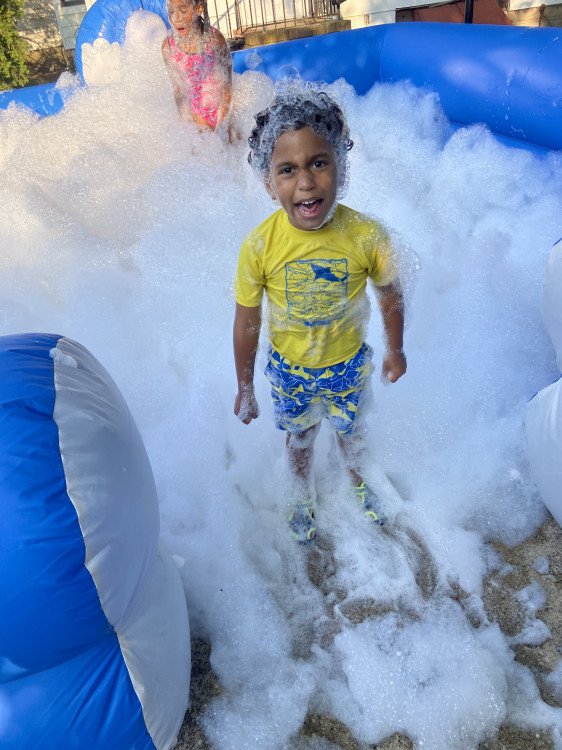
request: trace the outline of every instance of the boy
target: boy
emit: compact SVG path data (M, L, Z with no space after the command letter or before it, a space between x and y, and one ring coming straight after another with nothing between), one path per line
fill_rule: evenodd
M261 176L268 194L282 207L248 235L241 248L236 281L236 312L234 326L234 350L238 387L234 411L246 425L259 415L252 382L260 329L263 289L268 296L270 351L266 374L271 383L276 426L287 433L286 444L295 481L289 522L294 538L300 542L312 541L316 532L309 482L313 443L323 417L327 417L335 429L356 494L367 517L382 524L375 493L364 484L358 459L362 446L357 434L357 415L363 407L370 379L372 350L363 340L369 311L365 282L369 276L377 286L387 345L382 367L383 375L393 383L407 371L403 348L403 302L390 240L382 225L336 202L347 186L348 152L352 145L342 110L323 92L296 86L279 94L267 109L255 116L256 124L249 139L249 161Z

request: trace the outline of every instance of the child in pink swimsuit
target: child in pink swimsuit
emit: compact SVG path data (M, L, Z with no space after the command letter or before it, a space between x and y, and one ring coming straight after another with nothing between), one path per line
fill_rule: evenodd
M193 120L196 124L215 130L226 121L231 101L231 88L232 66L230 53L224 37L216 28L209 28L205 20L207 16L204 0L168 0L168 13L172 31L163 42L162 53L172 81L175 99L182 119Z

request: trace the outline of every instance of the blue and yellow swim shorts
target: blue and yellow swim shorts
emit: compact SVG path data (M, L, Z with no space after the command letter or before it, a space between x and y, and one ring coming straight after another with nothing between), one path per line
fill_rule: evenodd
M372 371L373 348L364 343L354 356L340 363L323 368L309 368L292 364L274 349L270 348L269 358L265 373L271 385L275 421L277 428L295 434L301 433L320 422L326 416L336 432L342 436L352 433L359 404L369 382Z

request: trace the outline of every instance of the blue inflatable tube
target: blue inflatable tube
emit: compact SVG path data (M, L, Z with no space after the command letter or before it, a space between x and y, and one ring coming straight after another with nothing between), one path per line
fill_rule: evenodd
M145 448L124 399L108 373L83 346L63 336L48 334L22 334L0 337L0 667L0 747L4 750L86 750L172 750L186 709L190 674L189 626L185 596L175 564L159 542L159 511L155 485Z
M438 94L444 110L451 122L461 125L484 122L496 135L513 140L515 145L524 144L550 150L562 150L562 36L556 28L527 28L504 26L422 23L401 23L384 25L291 41L234 53L234 70L240 74L249 68L265 72L275 79L280 69L287 65L296 68L304 79L332 82L343 76L361 96L376 83L409 80L415 85L431 89ZM82 44L92 44L100 35L109 42L123 43L126 23L131 14L140 9L154 12L167 23L165 0L97 0L87 13L77 34L76 55L77 71L82 71ZM43 87L40 91L30 89L0 94L0 106L6 107L13 100L24 104L42 115L58 112L63 104L59 96L50 99Z
M407 80L420 87L431 89L439 95L441 104L451 122L461 125L483 122L497 135L548 149L562 150L562 36L558 29L434 23L399 23L303 39L256 49L261 62L256 66L250 57L252 69L261 70L276 79L283 65L294 66L305 79L332 82L343 76L360 95L366 93L376 82L391 83ZM248 52L235 53L234 70L241 73L248 68Z
M5 109L12 103L23 106L42 116L53 114L57 113L64 105L64 100L60 93L52 83L34 86L0 92L0 109Z
M76 68L79 74L82 75L82 44L87 43L91 44L99 37L106 39L110 44L116 42L120 44L124 42L127 19L136 11L143 10L154 13L160 17L168 27L170 26L167 13L165 0L121 0L117 2L113 0L98 0L90 8L84 17L76 35L75 60Z
M450 121L462 124L483 122L497 134L550 149L562 149L562 37L558 29L454 24L448 26L444 34L440 24L426 24L422 38L416 34L419 24L405 24L403 29L396 25L388 29L381 57L380 80L392 82L408 78L416 85L431 88L439 94L441 103Z

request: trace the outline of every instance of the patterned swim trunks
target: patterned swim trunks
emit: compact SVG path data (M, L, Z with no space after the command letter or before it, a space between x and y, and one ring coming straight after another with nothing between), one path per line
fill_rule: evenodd
M309 368L292 364L276 351L270 348L269 358L265 373L272 386L271 392L273 401L275 422L278 429L298 434L319 423L323 418L327 418L336 432L342 436L352 433L359 404L369 382L372 371L373 348L364 343L354 356L340 363L323 368Z

